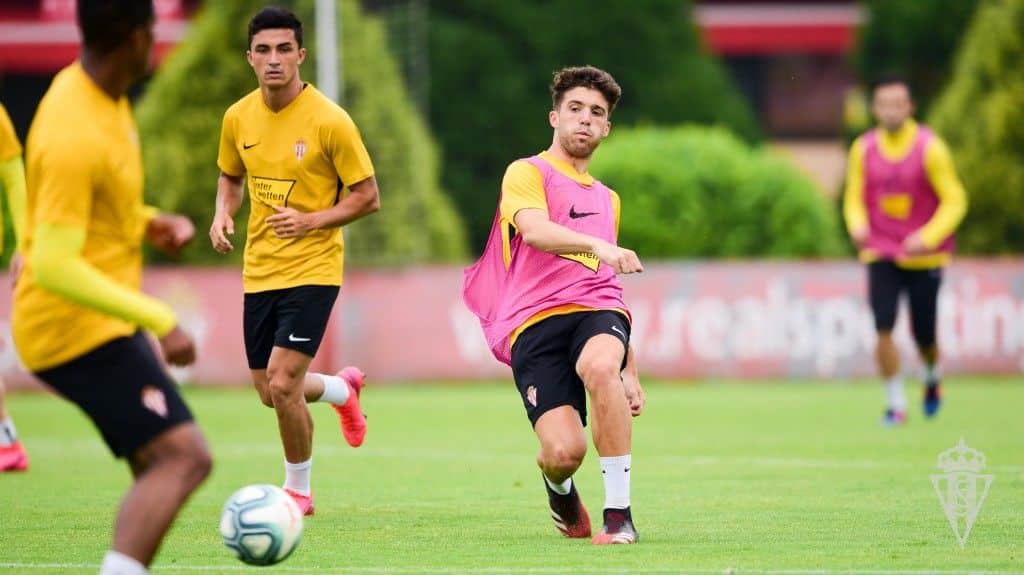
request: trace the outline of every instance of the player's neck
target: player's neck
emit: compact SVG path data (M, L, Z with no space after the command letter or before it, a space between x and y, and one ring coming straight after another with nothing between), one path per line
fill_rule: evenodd
M586 174L589 166L590 156L583 158L574 157L564 150L564 148L556 141L548 148L547 152L551 155L572 167L580 174Z
M266 86L261 86L261 92L265 105L272 111L276 113L285 108L299 96L304 88L304 84L297 75L294 80L286 86L278 88L273 88Z
M134 81L133 75L124 73L124 68L114 58L97 55L84 48L80 58L81 67L89 78L105 93L117 102L123 96Z

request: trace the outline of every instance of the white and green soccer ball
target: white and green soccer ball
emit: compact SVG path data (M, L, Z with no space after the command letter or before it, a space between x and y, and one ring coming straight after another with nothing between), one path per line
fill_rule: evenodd
M279 487L267 484L256 484L241 488L230 496L224 505L219 528L225 545L233 551L242 562L254 565L271 565L284 560L292 553L300 541L303 527L302 513L293 499Z

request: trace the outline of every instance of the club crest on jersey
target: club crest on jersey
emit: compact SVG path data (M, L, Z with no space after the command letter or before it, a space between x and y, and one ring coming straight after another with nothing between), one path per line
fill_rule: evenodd
M297 161L301 162L307 150L307 146L304 140L300 140L296 141L294 145L294 150Z
M143 388L141 395L141 400L144 407L163 418L167 418L169 411L164 393L158 388L151 386L147 386Z

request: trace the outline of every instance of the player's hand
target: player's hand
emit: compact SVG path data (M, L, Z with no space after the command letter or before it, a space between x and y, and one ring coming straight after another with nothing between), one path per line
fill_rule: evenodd
M610 243L604 242L600 242L595 250L595 254L599 260L607 265L611 266L616 273L623 274L637 273L643 271L643 267L638 257L634 251L616 246Z
M8 273L12 291L16 286L16 285L24 266L24 260L23 255L19 252L14 252L9 264L9 273Z
M301 237L314 228L314 224L312 214L301 212L292 208L279 206L272 206L277 213L267 218L265 222L272 227L276 236L280 238L286 238Z
M930 248L926 245L919 232L914 232L904 239L902 246L904 252L908 255L919 255L930 252Z
M175 326L173 330L159 340L166 362L171 365L178 366L184 366L192 364L196 357L194 344L190 336L179 326Z
M156 248L167 255L175 257L179 255L182 248L194 238L195 232L194 226L189 218L182 215L160 213L150 220L146 230L146 239Z
M233 218L225 212L217 212L214 217L209 233L213 247L218 253L225 254L233 251L233 246L227 236L234 234L234 229Z
M641 385L640 384L638 375L635 371L627 369L622 372L621 376L626 396L630 409L631 415L634 417L640 415L645 405L646 397Z

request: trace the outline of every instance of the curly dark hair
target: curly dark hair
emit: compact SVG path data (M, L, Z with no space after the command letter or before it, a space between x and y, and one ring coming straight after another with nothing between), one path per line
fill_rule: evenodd
M577 67L567 67L555 72L550 89L554 109L558 109L566 92L578 86L600 91L609 104L609 113L613 111L621 96L622 89L610 73L590 65Z

